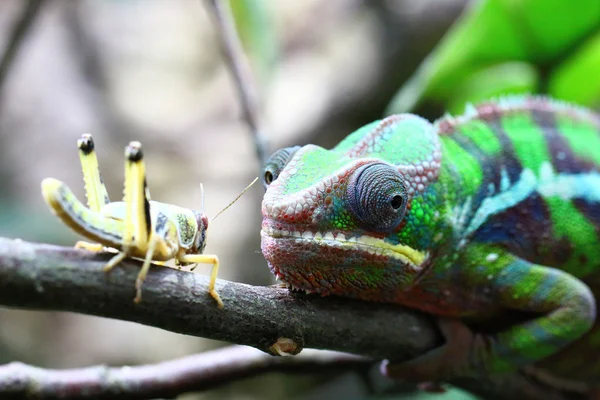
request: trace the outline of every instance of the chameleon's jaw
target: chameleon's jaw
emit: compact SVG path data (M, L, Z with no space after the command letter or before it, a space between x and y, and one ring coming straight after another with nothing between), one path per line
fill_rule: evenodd
M369 299L375 299L381 296L382 291L390 290L390 296L399 289L410 287L421 273L429 255L404 245L393 245L375 237L365 235L357 237L347 236L343 233L302 231L276 228L266 219L263 223L261 234L261 248L271 270L277 277L295 288L324 295L333 294ZM362 279L363 274L368 276Z
M380 239L365 235L358 237L347 237L343 233L321 232L312 233L311 231L306 231L302 232L297 230L293 231L277 229L264 225L261 234L262 237L266 236L275 239L284 239L295 240L301 242L315 242L322 246L327 246L356 251L360 251L368 253L375 256L386 256L395 259L416 271L420 270L426 254L413 249L411 247L399 244L397 245L392 245Z

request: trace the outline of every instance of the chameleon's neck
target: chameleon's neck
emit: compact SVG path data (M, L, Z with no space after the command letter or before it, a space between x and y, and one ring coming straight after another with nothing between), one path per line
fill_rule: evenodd
M466 240L473 234L479 225L476 212L488 196L495 191L494 183L497 177L492 176L491 169L493 165L498 165L497 154L490 154L483 152L472 153L466 150L466 146L460 144L461 137L457 135L440 136L442 160L439 178L434 185L438 194L437 200L444 216L438 229L451 231L453 239L448 241L453 245Z

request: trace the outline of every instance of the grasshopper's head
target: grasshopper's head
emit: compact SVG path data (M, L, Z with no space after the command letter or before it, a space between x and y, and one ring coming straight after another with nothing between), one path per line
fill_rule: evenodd
M430 262L429 252L439 216L436 209L436 190L433 184L437 180L441 157L438 137L431 123L417 116L405 114L390 117L359 129L330 151L314 145L283 149L274 154L265 166L264 183L267 188L262 205L261 248L271 270L276 276L295 288L324 295L334 294L371 300L393 300L400 289L412 286L426 270Z
M189 252L191 253L200 254L204 251L206 244L207 232L208 224L209 220L205 214L200 212L194 211L195 219L196 217L197 231L194 240L193 248Z

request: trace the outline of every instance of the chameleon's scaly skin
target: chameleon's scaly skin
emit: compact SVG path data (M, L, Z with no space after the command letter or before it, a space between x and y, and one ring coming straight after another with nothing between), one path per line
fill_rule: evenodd
M406 364L422 379L437 379L466 374L503 372L536 363L563 377L592 381L600 377L600 333L592 330L596 317L595 290L599 294L600 239L600 117L587 110L542 98L511 97L469 108L463 117L445 117L433 124L415 115L405 114L388 117L355 131L331 151L309 144L292 153L285 165L281 162L263 199L262 250L273 273L293 287L326 295L331 294L401 304L443 317L458 317L477 334L466 343L451 343L447 346L465 346L461 359L444 357L441 350Z

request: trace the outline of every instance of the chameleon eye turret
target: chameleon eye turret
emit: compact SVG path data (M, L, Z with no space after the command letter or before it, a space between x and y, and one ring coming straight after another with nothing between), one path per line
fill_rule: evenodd
M277 179L281 171L301 146L294 146L280 149L273 153L267 161L264 168L263 177L263 185L266 189L271 183Z
M407 193L403 178L396 168L387 164L379 163L371 163L360 167L352 174L349 180L346 192L346 196L350 210L361 226L366 229L377 232L388 232L398 226L404 215L407 205Z

